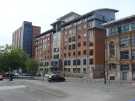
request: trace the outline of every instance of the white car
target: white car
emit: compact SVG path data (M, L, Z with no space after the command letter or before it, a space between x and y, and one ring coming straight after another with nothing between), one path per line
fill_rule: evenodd
M51 73L49 74L45 74L45 78L51 78L53 75L57 75L52 73Z

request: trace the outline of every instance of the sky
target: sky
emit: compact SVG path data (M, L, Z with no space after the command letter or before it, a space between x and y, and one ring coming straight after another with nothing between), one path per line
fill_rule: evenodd
M84 14L96 9L103 8L110 8L119 10L119 11L116 15L116 19L119 19L123 17L129 16L135 14L135 0L0 0L0 45L11 44L12 42L12 34L17 28L21 26L23 21L29 21L33 23L33 25L41 26L41 32L43 32L51 28L50 24L56 21L56 19L72 11L73 11L79 14Z

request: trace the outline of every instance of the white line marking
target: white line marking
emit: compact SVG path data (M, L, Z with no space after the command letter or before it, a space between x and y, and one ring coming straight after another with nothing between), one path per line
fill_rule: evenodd
M1 85L0 90L9 90L22 88L26 88L26 86L24 85L18 85L16 86L2 86Z

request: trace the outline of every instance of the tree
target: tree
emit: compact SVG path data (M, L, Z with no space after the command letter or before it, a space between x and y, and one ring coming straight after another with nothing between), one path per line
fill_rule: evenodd
M37 61L36 61L33 59L29 58L28 60L27 58L26 64L25 62L27 72L33 74L31 75L35 75L36 74L38 69L38 65Z
M28 56L27 55L23 50L19 49L5 48L5 49L0 55L0 68L1 72L2 70L6 72L9 71L10 71L21 68L24 69L25 69L25 61L27 60Z

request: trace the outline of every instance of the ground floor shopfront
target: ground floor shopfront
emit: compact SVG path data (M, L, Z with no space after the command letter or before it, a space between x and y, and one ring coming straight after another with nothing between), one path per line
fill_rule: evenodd
M114 80L135 80L135 64L109 64L107 65L106 66L106 75L107 79Z

